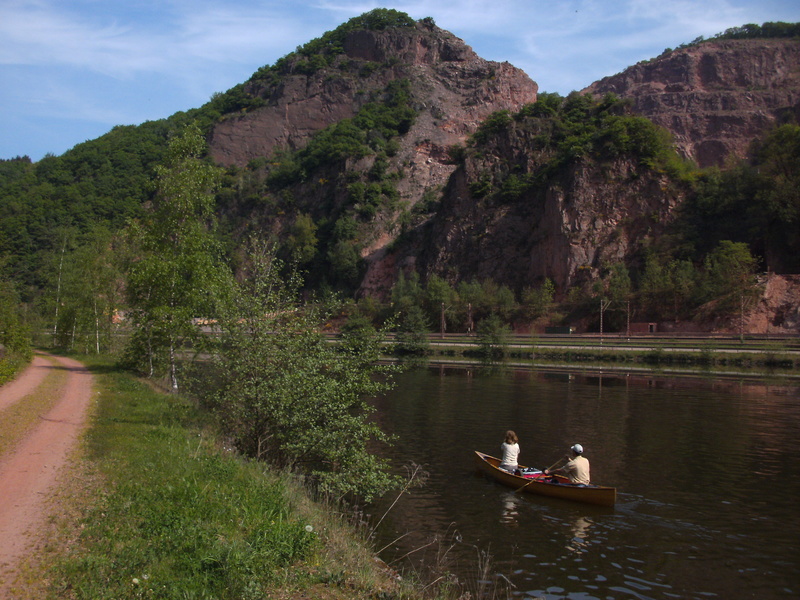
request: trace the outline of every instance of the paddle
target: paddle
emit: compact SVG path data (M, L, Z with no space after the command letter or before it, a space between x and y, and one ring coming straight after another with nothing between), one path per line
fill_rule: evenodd
M546 469L545 468L545 472L549 472L548 473L563 461L569 459L570 457L568 456L564 456L551 466Z
M536 481L536 478L531 478L528 482L519 488L514 491L514 493L517 493L523 490L524 489L533 482Z
M516 489L514 493L518 493L524 489L529 485L535 481L537 481L537 478L532 478L522 486L520 488ZM570 457L566 456L560 459L555 463L544 471L549 471L558 465L564 460Z

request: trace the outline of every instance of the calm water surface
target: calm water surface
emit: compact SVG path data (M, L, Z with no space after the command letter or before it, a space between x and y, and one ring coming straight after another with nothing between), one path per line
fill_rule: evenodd
M800 387L743 381L522 371L492 371L436 368L411 371L398 376L396 390L377 402L380 424L398 437L388 454L399 465L413 461L429 472L427 483L405 495L389 510L377 533L383 559L423 571L433 564L444 563L464 580L480 581L479 568L491 556L490 581L506 583L516 597L555 599L784 599L800 597L800 457ZM514 492L478 474L473 465L473 450L499 455L504 432L510 427L520 436L521 463L544 468L557 461L573 443L581 443L591 464L593 482L618 487L618 503L612 510ZM371 508L376 518L386 511L394 496Z

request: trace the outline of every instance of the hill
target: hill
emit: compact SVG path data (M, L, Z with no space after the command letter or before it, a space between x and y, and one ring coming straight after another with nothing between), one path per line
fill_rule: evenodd
M11 278L21 283L24 300L31 302L52 294L59 257L101 225L115 231L145 210L150 199L152 169L162 159L167 139L187 123L196 121L208 135L209 159L227 168L217 200L219 230L235 266L244 258L240 249L249 234L275 241L283 257L305 269L307 290L338 290L357 298L389 299L398 279L419 277L422 286L439 281L451 290L474 283L506 290L520 303L525 294L550 284L566 318L579 319L614 289L634 299L638 319L686 318L716 297L728 295L727 312L742 293L741 286L714 274L730 259L745 269L792 273L800 269L798 174L800 130L797 126L800 42L782 27L779 34L738 39L727 36L682 47L569 95L541 94L535 82L513 65L483 60L464 42L427 19L416 21L398 11L375 9L310 42L197 109L136 127L123 127L35 164L23 158L0 163L0 250ZM496 300L485 301L485 315L495 310Z
M693 160L701 167L722 166L731 158L746 159L752 141L762 136L777 123L800 117L800 42L796 39L732 39L722 38L692 45L669 52L655 59L637 64L620 73L592 84L583 91L600 96L610 93L633 100L633 110L671 131L680 154Z

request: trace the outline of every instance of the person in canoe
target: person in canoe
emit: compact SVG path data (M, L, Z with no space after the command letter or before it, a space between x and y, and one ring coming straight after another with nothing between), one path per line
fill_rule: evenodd
M500 468L513 473L518 470L518 457L520 452L520 448L518 442L518 438L515 432L511 430L508 430L505 435L505 441L501 444L502 458Z
M590 468L589 461L583 455L583 447L579 444L575 444L570 448L571 454L566 456L567 461L565 465L559 468L544 471L545 475L557 474L561 474L569 478L571 484L582 484L586 485L590 484Z

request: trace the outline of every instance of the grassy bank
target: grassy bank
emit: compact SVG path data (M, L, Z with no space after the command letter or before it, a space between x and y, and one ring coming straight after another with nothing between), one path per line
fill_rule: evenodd
M349 519L333 507L312 502L300 483L288 474L273 472L262 464L244 460L226 449L191 401L159 392L101 360L88 364L96 377L96 401L81 460L59 497L61 516L53 522L50 536L36 563L29 564L20 583L20 598L122 599L127 598L193 599L318 598L334 599L411 597L372 556Z
M22 354L16 353L4 353L0 347L0 386L12 380L19 372L23 368L30 362L31 353Z
M605 343L597 338L574 337L555 339L535 339L519 337L511 337L506 345L496 347L495 357L521 365L534 367L552 364L582 366L587 365L659 370L666 369L710 370L723 372L733 370L758 375L784 374L795 377L800 375L800 355L796 338L778 341L756 340L743 343L730 340L711 339L703 340L683 340L679 339L647 340L606 339ZM469 361L479 361L484 357L477 342L469 343L455 335L446 340L430 339L428 354L431 359L442 358Z

